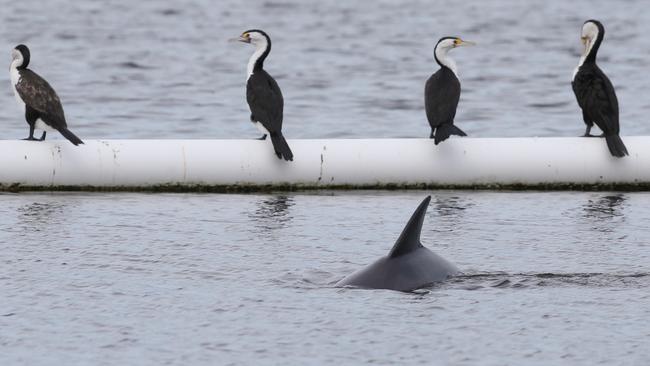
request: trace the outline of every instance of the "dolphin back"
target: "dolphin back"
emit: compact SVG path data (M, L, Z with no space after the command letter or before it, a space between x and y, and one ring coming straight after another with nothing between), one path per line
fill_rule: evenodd
M384 257L380 258L370 265L349 275L337 283L337 287L348 286L372 289L387 289L399 291L410 291L425 287L435 283L443 281L457 274L459 270L453 264L426 248L423 247L413 252L396 258Z
M431 197L427 196L420 204L408 222L388 255L377 260L368 266L349 275L337 283L336 286L351 286L363 288L386 289L401 291L411 291L446 279L458 273L458 269L452 264L423 246L420 241L420 235L424 219Z

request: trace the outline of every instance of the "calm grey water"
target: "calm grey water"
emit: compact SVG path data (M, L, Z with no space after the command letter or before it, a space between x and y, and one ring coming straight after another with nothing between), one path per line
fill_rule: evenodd
M578 365L647 365L650 360L650 249L648 242L650 193L501 193L456 191L434 192L422 235L425 245L458 265L465 275L442 285L413 294L385 291L338 289L331 285L347 274L387 253L410 215L426 192L313 193L266 195L133 194L0 194L0 238L2 254L0 270L0 365L231 364L329 364Z
M456 122L471 136L577 136L585 130L569 83L581 49L579 38L582 22L592 16L603 21L607 31L600 55L602 67L616 86L620 101L622 134L650 134L650 100L646 97L649 85L650 15L645 0L617 2L591 0L531 2L513 0L497 1L298 1L104 1L35 1L5 2L0 19L0 51L5 49L5 64L9 67L11 49L21 41L32 48L32 68L48 79L60 95L72 130L83 138L228 138L257 137L258 132L248 121L249 112L245 100L246 63L253 50L251 46L226 41L252 27L266 29L273 39L273 50L265 66L281 85L285 98L285 135L291 138L428 136L429 130L423 108L424 81L438 68L433 59L433 47L440 36L456 35L479 42L477 47L454 50L463 90ZM18 111L6 73L0 73L0 83L6 86L0 100L0 137L8 139L26 136L27 125Z
M650 252L649 246L650 194L640 193L400 191L239 195L103 194L0 194L0 365L69 365L162 364L197 365L393 364L486 365L646 365L650 363ZM580 51L579 32L583 20L599 17L608 29L600 60L618 90L623 135L649 134L648 70L650 15L645 1L553 1L542 3L511 1L207 1L2 1L0 41L8 68L10 48L23 41L32 48L32 67L51 82L60 95L72 130L82 138L256 138L259 132L249 123L244 94L245 66L252 48L225 41L252 27L268 30L275 44L266 66L282 87L286 100L284 132L289 138L427 136L429 132L422 105L423 82L436 70L431 49L440 36L457 35L479 42L479 47L454 50L464 91L456 123L472 136L576 136L584 130L569 82ZM425 245L458 265L464 275L442 285L412 294L332 288L337 280L387 252L415 207L426 194L434 194L422 237ZM0 139L25 138L28 129L12 97L7 73L0 73L0 82L6 86L0 98Z

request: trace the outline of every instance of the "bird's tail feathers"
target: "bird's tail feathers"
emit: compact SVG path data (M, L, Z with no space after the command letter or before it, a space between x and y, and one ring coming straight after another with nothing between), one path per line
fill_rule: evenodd
M441 142L447 139L451 135L463 136L467 136L467 134L456 126L452 124L444 124L436 128L434 136L434 142L436 146Z
M80 139L74 134L69 130L66 128L61 128L63 129L59 129L59 132L67 139L73 144L76 146L83 143L84 142Z
M283 159L287 161L293 161L293 154L286 140L281 133L271 133L270 135L272 144L274 148L276 154L278 158Z
M607 135L605 137L607 144L609 150L612 156L618 157L620 158L629 155L627 150L622 140L619 135Z

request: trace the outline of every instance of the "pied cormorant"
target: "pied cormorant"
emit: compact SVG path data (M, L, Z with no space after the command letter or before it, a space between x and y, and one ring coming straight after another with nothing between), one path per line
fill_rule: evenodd
M612 156L621 157L629 154L619 135L619 109L615 90L609 79L597 65L596 60L598 50L602 42L605 33L603 25L598 20L588 20L582 25L581 38L584 47L584 51L574 72L572 85L578 104L582 110L583 118L586 128L584 136L591 136L590 131L594 123L602 130L609 150Z
M271 49L271 39L264 31L253 29L244 32L234 40L255 45L255 51L248 62L247 73L247 88L246 97L251 112L250 119L256 125L263 135L261 139L265 139L269 134L276 154L278 158L293 161L293 154L281 132L283 117L283 96L277 83L263 68L263 64Z
M15 47L12 51L12 61L10 67L10 77L16 99L23 108L25 114L25 118L30 127L29 136L24 140L37 140L44 141L47 131L57 130L67 139L75 145L84 144L81 140L68 129L60 99L48 82L27 67L30 61L30 52L27 46L21 44ZM34 138L34 132L35 128L44 131L40 139Z
M473 42L465 41L456 37L443 37L437 43L434 50L434 58L441 68L428 79L425 86L425 106L427 118L431 127L431 131L430 138L434 138L434 142L436 145L445 140L451 135L466 136L466 133L461 130L453 124L461 91L461 87L457 75L457 70L456 63L448 56L448 52L455 47L475 45Z

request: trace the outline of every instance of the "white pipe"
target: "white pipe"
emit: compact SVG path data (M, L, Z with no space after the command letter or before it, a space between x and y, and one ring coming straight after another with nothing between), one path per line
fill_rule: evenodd
M0 140L0 186L4 189L85 189L89 188L140 189L172 187L191 190L197 187L246 189L267 186L287 187L386 186L455 186L464 187L517 186L530 187L561 184L576 185L650 185L650 137L623 137L631 156L620 159L610 156L605 141L599 138L452 138L435 147L431 139L376 139L288 140L295 156L293 163L277 159L269 141L249 140L86 140L85 144L76 147L64 140L49 140L44 142Z

